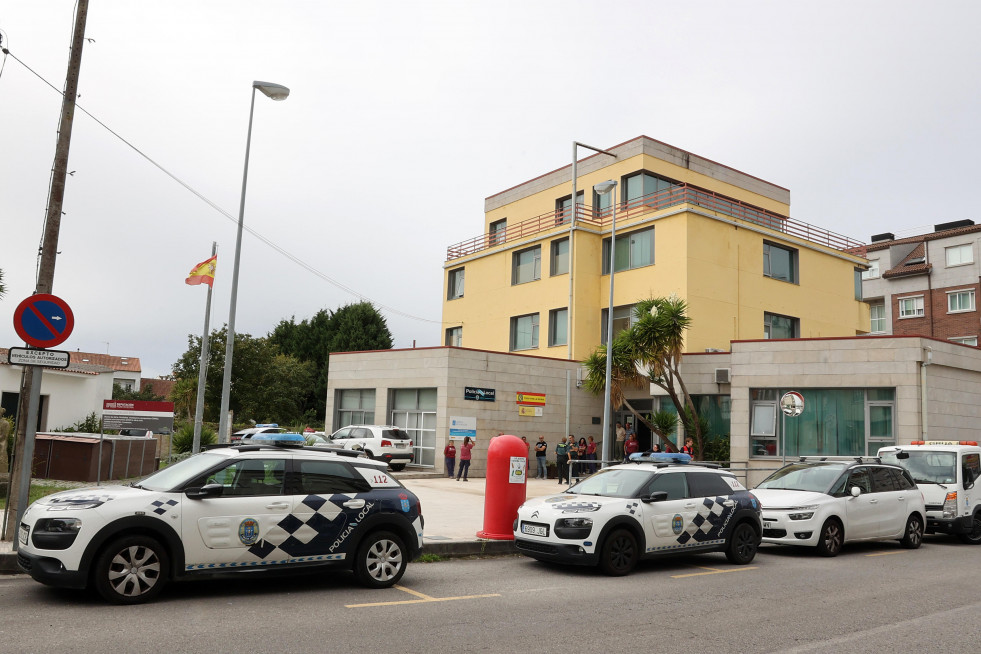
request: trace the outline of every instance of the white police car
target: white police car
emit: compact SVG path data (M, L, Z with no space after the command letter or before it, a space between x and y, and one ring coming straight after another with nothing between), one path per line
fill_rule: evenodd
M290 570L306 566L334 566L350 568L364 586L382 588L398 583L408 563L419 555L423 541L423 520L419 499L388 474L384 464L314 448L290 447L272 438L296 437L302 446L302 435L256 435L249 445L209 450L170 466L128 486L107 486L62 492L42 498L29 506L19 527L18 565L36 580L49 585L73 588L94 587L107 601L123 604L141 603L154 598L168 581L259 569Z
M527 501L520 508L513 528L518 552L539 560L582 565L597 565L608 575L628 574L640 559L671 554L723 551L730 562L746 565L754 559L761 538L760 503L729 471L710 465L680 464L688 455L670 455L664 458L654 455L643 460L607 467L561 493Z

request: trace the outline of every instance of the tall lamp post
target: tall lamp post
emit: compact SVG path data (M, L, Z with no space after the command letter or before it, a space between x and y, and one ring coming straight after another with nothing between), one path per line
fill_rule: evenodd
M612 225L610 245L609 272L610 276L608 316L607 323L607 339L603 421L602 425L603 443L603 461L609 461L612 455L612 446L609 431L611 408L611 384L612 362L614 291L615 261L615 244L616 230L615 225L617 200L615 190L618 183L612 179L595 185L593 190L600 196L610 194L612 210Z
M259 81L253 81L252 91L241 196L232 278L232 283L226 345L221 401L219 429L219 442L223 440L228 431L228 417L231 373L235 333L235 321L241 245L244 221L244 213L249 161L255 94L256 88L274 101L286 100L290 92L288 88L278 84Z

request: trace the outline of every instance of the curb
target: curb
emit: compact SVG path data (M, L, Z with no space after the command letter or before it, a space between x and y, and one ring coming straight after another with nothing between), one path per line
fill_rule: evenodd
M23 574L23 573L17 565L17 554L13 552L0 554L0 575Z

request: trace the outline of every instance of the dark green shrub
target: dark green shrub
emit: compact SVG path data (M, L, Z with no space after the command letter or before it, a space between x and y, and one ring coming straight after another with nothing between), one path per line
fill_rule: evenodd
M182 426L174 433L172 441L172 453L179 454L191 452L193 446L194 426L191 422ZM202 448L206 445L211 445L217 443L217 436L214 430L205 425L202 425L200 440L200 444Z

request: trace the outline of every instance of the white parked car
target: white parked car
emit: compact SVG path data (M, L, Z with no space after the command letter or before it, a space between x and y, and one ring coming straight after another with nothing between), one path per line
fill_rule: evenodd
M880 464L878 459L819 457L802 457L800 461L787 465L774 473L752 490L763 506L763 543L808 546L815 547L822 556L836 556L845 542L885 540L899 540L904 547L915 549L922 543L926 519L923 495L907 472L898 466Z
M347 449L364 451L369 458L386 462L393 471L402 471L407 464L413 462L413 443L406 433L398 427L385 425L351 425L338 430L328 437L328 445Z

